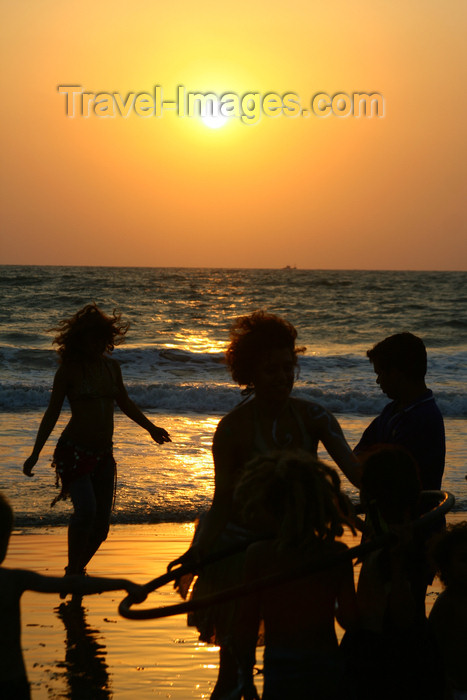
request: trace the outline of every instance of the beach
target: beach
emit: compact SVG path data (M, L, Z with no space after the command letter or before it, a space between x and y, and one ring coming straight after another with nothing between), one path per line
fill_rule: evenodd
M136 621L125 619L118 614L118 604L127 593L118 591L89 596L83 599L82 612L69 604L70 596L65 607L57 595L25 593L22 599L22 643L33 700L49 698L139 698L207 698L210 694L217 674L217 649L198 643L196 629L187 628L184 615L160 620ZM157 525L119 525L112 528L108 539L93 559L88 569L89 575L132 578L137 583L144 583L165 572L167 563L184 552L189 545L193 526L186 524L161 524ZM50 528L14 532L5 564L9 567L30 568L47 575L62 575L66 557L66 528ZM177 602L181 600L170 584L152 595L144 605L151 607Z
M297 327L299 344L308 348L300 360L293 395L321 405L336 416L351 447L355 446L367 425L387 404L365 352L384 337L407 329L423 338L428 350L428 386L432 389L445 420L447 452L443 488L455 494L456 504L448 519L466 519L467 407L464 387L467 334L463 300L458 291L465 287L466 273L297 270L231 270L225 269L2 266L0 272L0 416L0 488L14 509L16 526L5 566L31 568L45 574L62 575L67 558L66 526L72 509L69 501L49 507L57 491L50 463L55 445L70 416L67 402L29 480L20 471L31 450L41 418L47 406L57 361L48 329L93 299L108 313L117 307L131 324L125 344L114 349L113 357L119 362L130 397L154 423L167 429L173 442L160 446L117 409L115 416L114 453L118 468L117 494L110 535L89 564L89 574L132 578L142 584L165 572L167 564L186 550L192 538L194 519L210 506L215 485L211 445L217 423L243 399L222 358L229 341L229 329L233 319L261 307L283 316ZM185 616L143 621L126 620L118 615L118 604L126 594L118 592L87 597L75 613L56 596L26 593L22 599L23 645L33 700L56 698L86 699L209 698L218 672L218 649L199 643L196 629L186 627ZM143 607L172 604L181 601L170 584L151 595ZM342 477L343 489L356 503L359 491ZM426 598L429 609L440 586L437 581ZM318 457L331 461L320 444Z
M22 599L22 643L33 700L43 700L53 698L135 700L150 698L168 698L180 700L209 698L217 676L218 666L218 647L199 643L196 629L186 627L186 617L182 615L155 620L129 621L118 614L118 605L126 593L111 592L85 597L81 608L60 601L59 596L26 592ZM191 540L193 524L165 523L152 525L114 525L107 540L92 560L88 570L90 575L126 577L142 584L165 572L167 564L186 550ZM66 527L15 530L4 565L8 567L31 568L46 575L61 575L66 561ZM172 604L182 600L169 584L150 595L142 607L153 607ZM442 587L436 578L427 593L426 606L428 613ZM448 522L462 520L462 513L448 515ZM349 532L345 538L350 547L357 542ZM262 649L257 654L258 667L262 661ZM257 687L261 691L261 676L257 677Z

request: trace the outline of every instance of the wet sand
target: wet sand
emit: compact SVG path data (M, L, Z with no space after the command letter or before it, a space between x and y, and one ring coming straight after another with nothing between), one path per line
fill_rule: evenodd
M156 698L188 699L209 697L217 674L217 650L198 643L196 629L187 628L183 615L160 620L135 621L122 618L118 613L118 605L126 593L110 592L83 598L82 611L69 604L63 605L57 595L26 592L22 599L22 643L33 700L56 698L115 698L121 700ZM89 575L126 577L142 584L165 572L167 563L184 552L191 541L192 525L115 526L88 568ZM66 557L66 528L14 533L4 566L33 569L43 574L62 575ZM144 605L151 607L179 602L180 598L169 584L150 596Z
M81 608L63 602L55 595L26 592L22 599L22 642L33 700L43 700L52 698L138 700L153 698L171 698L175 700L187 700L191 698L209 698L217 676L218 648L198 643L197 630L187 627L185 616L139 621L125 619L118 614L118 605L126 593L112 592L85 597ZM194 527L188 524L158 524L154 525L113 525L108 539L95 556L87 570L90 575L126 577L140 583L145 583L166 571L166 564L187 550ZM62 575L66 559L66 527L14 532L4 565L9 567L30 568L44 574ZM149 596L143 607L153 607L180 602L180 598L169 584ZM427 612L431 607L441 586L436 579L427 596ZM348 536L348 546L358 543ZM449 520L462 518L448 515ZM262 652L257 657L261 664ZM261 691L261 680L256 684Z

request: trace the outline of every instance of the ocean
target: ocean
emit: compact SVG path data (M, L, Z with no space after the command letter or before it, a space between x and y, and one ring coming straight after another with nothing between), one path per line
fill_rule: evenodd
M408 330L423 338L428 350L427 385L433 390L446 422L447 458L443 487L456 495L455 511L467 511L467 272L313 271L294 269L218 269L0 266L0 457L0 488L13 504L19 529L66 524L71 508L68 502L49 507L55 493L55 476L50 465L54 445L70 414L66 405L30 480L22 474L22 464L31 451L43 411L47 405L57 361L52 345L53 334L47 331L92 300L108 313L116 307L131 324L125 343L115 349L130 396L152 421L168 430L174 442L160 447L117 409L114 442L119 474L113 523L190 522L209 505L213 493L212 436L219 419L241 400L240 389L234 385L222 360L232 320L260 308L284 316L298 328L298 344L306 346L294 391L296 395L320 403L336 415L351 446L355 445L363 430L388 400L376 385L374 372L365 354L367 349L390 334ZM357 501L359 493L343 478L347 492Z

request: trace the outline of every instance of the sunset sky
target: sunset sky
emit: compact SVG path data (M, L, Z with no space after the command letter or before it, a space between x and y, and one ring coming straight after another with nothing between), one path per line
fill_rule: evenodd
M72 2L19 0L3 3L1 27L2 91L1 263L14 264L229 267L280 267L362 269L467 269L466 203L466 1L416 0L392 3L380 0L291 0L287 3L241 0L226 2L175 0L163 3L146 0L113 0ZM131 93L155 95L155 85L162 86L164 100L173 101L180 85L188 92L243 95L293 94L307 110L315 94L380 93L385 116L262 116L252 124L235 115L217 129L207 125L198 117L179 116L171 109L157 117L149 113L150 101L140 102L140 117L133 108L126 117L103 115L105 105L90 107L90 116L67 116L66 97L58 86L79 86L88 94L119 94L123 104Z

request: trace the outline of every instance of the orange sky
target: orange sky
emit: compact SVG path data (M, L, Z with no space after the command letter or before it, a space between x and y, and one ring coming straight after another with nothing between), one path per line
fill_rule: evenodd
M46 264L233 267L281 267L288 264L304 268L391 269L467 269L465 113L465 41L467 6L464 1L409 0L395 4L380 0L291 0L287 3L240 0L235 2L122 0L68 2L19 0L3 4L1 25L2 95L1 263ZM280 94L295 93L305 108L315 93L379 92L384 98L384 117L263 116L255 125L232 117L225 126L212 130L200 120L166 112L162 116L68 117L59 85L79 85L89 93L150 93L161 84L166 100L174 100L178 84L193 92Z

